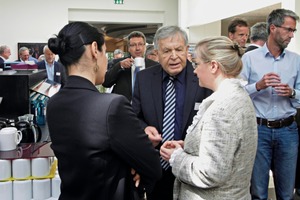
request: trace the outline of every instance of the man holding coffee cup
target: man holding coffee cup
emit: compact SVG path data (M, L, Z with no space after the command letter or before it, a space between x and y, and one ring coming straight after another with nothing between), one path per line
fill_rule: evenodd
M115 64L106 72L105 79L103 86L109 88L113 86L112 94L113 93L124 95L131 102L132 97L135 74L139 71L154 65L159 64L156 62L151 60L143 57L145 53L146 47L146 39L145 35L141 32L137 31L132 31L127 37L128 52L130 53L130 56L128 57L121 58L115 61Z

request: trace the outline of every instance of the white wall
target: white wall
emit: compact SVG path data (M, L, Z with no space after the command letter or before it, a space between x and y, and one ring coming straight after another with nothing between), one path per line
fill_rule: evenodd
M153 23L158 21L165 25L178 25L178 5L176 0L124 0L124 5L115 5L113 0L88 0L84 1L80 0L58 0L46 1L32 0L28 1L12 0L0 0L1 26L0 41L0 45L6 45L10 46L12 53L10 60L17 60L17 43L20 42L26 43L37 42L46 43L49 38L58 33L61 28L71 20L77 20L81 21L88 20L94 21L109 22L123 23L128 22L136 23L145 22Z

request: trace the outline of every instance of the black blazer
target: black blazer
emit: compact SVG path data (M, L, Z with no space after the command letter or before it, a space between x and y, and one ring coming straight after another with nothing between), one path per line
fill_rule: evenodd
M67 77L66 71L64 66L60 63L55 61L54 64L54 82L60 83L62 86L62 88L65 84ZM46 69L46 65L44 60L42 61L41 61L37 63L38 69Z
M250 45L246 48L245 53L252 50L259 48L258 47L254 45Z
M105 80L102 86L109 88L113 86L114 86L112 92L113 93L124 95L130 102L132 99L132 81L131 68L125 69L123 70L120 65L120 61L125 60L123 59L129 58L127 57L125 58L121 58L114 61L115 64L107 71L105 76ZM145 67L147 68L158 64L158 63L152 60L148 59L145 58Z
M147 126L153 126L157 129L159 133L162 133L163 111L163 100L162 91L163 85L162 74L163 72L161 64L152 67L142 71L137 74L132 103L133 110L137 114L144 129ZM184 140L187 128L192 122L194 115L198 112L195 109L195 103L201 103L203 99L209 96L212 92L211 90L200 87L197 76L193 72L193 68L191 63L187 61L186 82L186 92L184 104L184 109L182 125L182 135Z
M0 68L2 68L3 70L4 66L4 62L3 58L0 57Z
M147 136L139 125L139 121L132 109L131 105L127 99L121 95L100 93L94 85L86 79L76 76L69 76L65 87L49 99L47 107L47 119L50 135L52 142L51 146L58 160L58 168L61 179L61 194L60 199L67 200L126 200L133 199L133 177L130 172L132 167L140 174L142 183L150 192L154 184L161 176L161 171L159 158L159 154L153 147Z

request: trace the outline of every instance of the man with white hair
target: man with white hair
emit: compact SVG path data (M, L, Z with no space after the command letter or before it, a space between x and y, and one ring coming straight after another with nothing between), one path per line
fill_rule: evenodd
M4 66L4 62L8 60L10 55L11 55L11 52L9 47L5 45L1 46L0 47L0 68L2 68L3 70Z

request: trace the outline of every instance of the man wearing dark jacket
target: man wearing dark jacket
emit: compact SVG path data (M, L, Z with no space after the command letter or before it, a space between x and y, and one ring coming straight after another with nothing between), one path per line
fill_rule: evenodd
M141 32L137 31L133 31L128 35L127 40L128 50L131 56L115 60L111 68L106 72L105 79L104 83L102 85L107 88L109 88L113 86L112 93L120 94L125 96L130 102L132 98L132 90L134 82L133 77L134 72L135 68L134 63L134 59L137 57L144 57L145 52L146 48L146 39L145 35ZM158 64L158 63L149 59L145 59L145 65L141 67L141 70L148 67Z
M55 60L55 54L49 49L47 45L46 45L43 50L43 51L45 58L46 59L37 63L38 67L38 69L46 69L47 73L47 78L50 80L61 84L62 88L63 87L66 81L66 72L64 66L60 63L56 61Z

